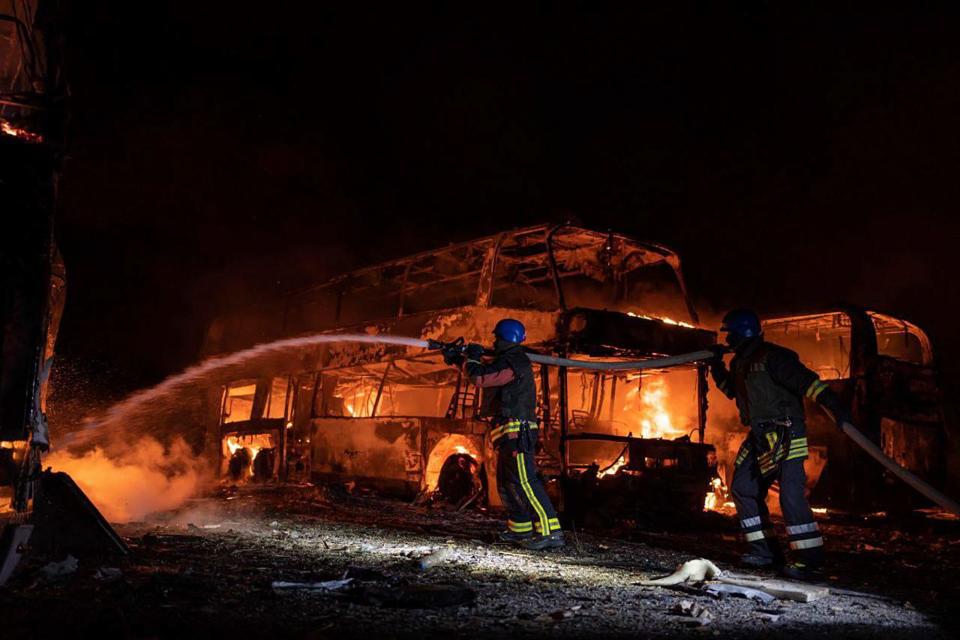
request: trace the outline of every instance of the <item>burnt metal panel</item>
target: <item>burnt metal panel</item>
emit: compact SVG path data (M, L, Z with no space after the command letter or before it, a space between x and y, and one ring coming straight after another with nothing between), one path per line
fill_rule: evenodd
M417 418L327 418L317 419L312 422L311 445L311 472L319 477L335 478L345 480L370 481L372 485L379 482L416 490L420 485L423 469L421 440L423 428L422 421Z
M561 314L558 324L558 333L568 352L594 356L635 355L673 355L697 351L716 343L716 334L710 331L665 323L661 321L611 311L581 308L576 308Z

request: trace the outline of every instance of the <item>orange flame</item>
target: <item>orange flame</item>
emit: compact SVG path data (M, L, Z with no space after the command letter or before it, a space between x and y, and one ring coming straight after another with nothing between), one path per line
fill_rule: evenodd
M657 317L631 312L627 312L627 316L634 317L650 320L656 320L666 324L688 328L695 328L693 325L683 321L678 321L668 317L663 316Z
M14 126L6 120L0 119L0 133L22 139L34 143L39 143L43 141L43 137L40 135L19 127Z
M616 474L626 463L624 455L621 455L612 465L605 470L598 474L598 478Z
M246 475L252 477L254 474L253 462L261 449L273 447L273 442L270 434L254 434L252 435L232 435L225 438L223 445L228 459L234 455L238 450L242 448L246 449L249 455L249 463Z
M467 454L480 463L483 459L481 453L476 444L469 436L458 434L452 434L443 438L435 445L428 458L423 481L423 488L428 491L436 490L443 465L450 456L458 454Z
M704 501L703 510L729 514L735 511L735 504L728 499L728 492L723 480L719 477L715 477L711 482L711 490L706 493Z
M669 394L665 380L661 377L645 378L639 392L639 405L641 437L646 438L675 438L685 435L683 429L676 427L667 407L667 402ZM635 398L637 393L633 389L633 394Z

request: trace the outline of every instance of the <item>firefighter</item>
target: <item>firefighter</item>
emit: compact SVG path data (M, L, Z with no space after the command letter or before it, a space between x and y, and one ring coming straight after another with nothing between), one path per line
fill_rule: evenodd
M483 362L484 347L471 343L463 350L451 345L444 350L445 363L460 366L465 362L466 371L473 385L485 389L480 414L491 421L490 438L497 455L497 482L499 495L508 513L507 529L500 534L500 539L518 544L532 550L541 550L565 546L557 514L536 471L535 458L538 428L536 416L536 388L532 364L521 344L526 338L524 325L516 319L502 319L494 328L494 358L488 363Z
M742 423L751 429L737 454L731 490L748 550L741 558L744 564L755 567L780 567L785 576L800 579L818 579L823 563L823 539L805 495L806 475L803 465L808 453L803 399L808 398L830 410L839 424L849 420L849 413L838 396L813 372L803 365L795 352L765 341L757 314L749 310L733 310L724 317L721 328L735 354L728 369L719 353L710 364L712 377L718 389L737 404ZM780 502L790 546L792 562L788 564L773 533L766 502L768 490L774 481L779 481Z

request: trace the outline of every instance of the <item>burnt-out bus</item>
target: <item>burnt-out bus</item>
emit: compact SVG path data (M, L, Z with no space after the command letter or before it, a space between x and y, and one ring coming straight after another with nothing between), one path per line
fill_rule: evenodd
M292 295L265 319L222 319L210 327L205 350L208 356L245 345L234 336L244 333L248 342L321 333L357 333L490 343L494 324L505 316L519 319L527 326L527 348L539 353L584 359L646 359L700 350L716 341L715 333L697 327L698 317L686 290L678 256L666 247L621 235L566 225L517 229L356 270ZM414 497L439 497L460 504L480 499L498 503L487 425L478 414L482 393L457 369L444 364L439 353L389 345L340 343L305 349L287 360L254 370L210 393L208 449L217 458L221 476L232 481L304 480L341 483ZM617 495L610 508L620 518L636 510L700 510L716 469L713 447L705 443L707 383L704 366L693 364L662 370L604 372L536 365L543 448L537 457L551 489L570 513L580 504L602 505L604 496Z

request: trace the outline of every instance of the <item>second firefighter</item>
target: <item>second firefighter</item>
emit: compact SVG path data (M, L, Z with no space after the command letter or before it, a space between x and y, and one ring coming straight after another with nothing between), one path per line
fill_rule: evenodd
M750 310L734 310L725 316L721 329L735 354L728 369L719 356L711 364L711 371L718 390L736 401L742 423L751 430L736 457L731 489L743 535L750 548L742 557L744 564L761 567L783 565L784 557L773 530L766 502L767 493L774 481L779 481L780 503L794 561L782 567L783 573L794 578L806 579L819 577L823 561L823 539L805 494L806 484L804 461L808 456L804 406L805 397L829 409L840 423L850 418L841 401L815 373L802 364L795 352L764 340L759 316Z

